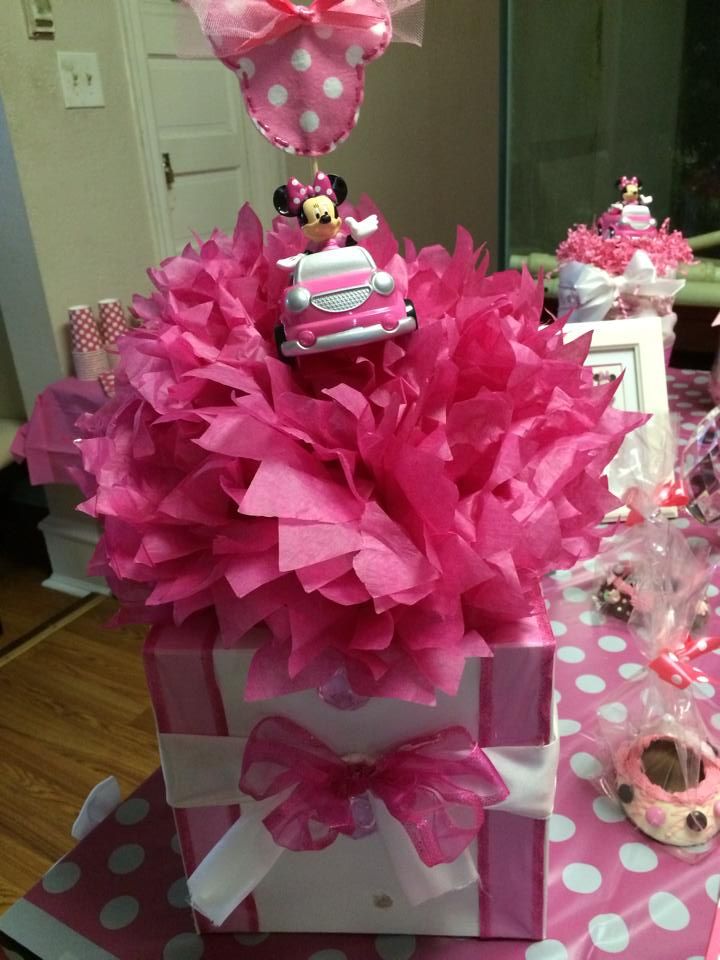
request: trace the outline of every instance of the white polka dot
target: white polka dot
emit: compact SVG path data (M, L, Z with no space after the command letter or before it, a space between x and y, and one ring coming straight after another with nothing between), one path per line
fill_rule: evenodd
M281 107L288 101L288 91L282 84L274 84L269 88L267 98L272 106Z
M570 764L571 768L576 775L582 779L591 779L598 776L602 770L602 766L599 760L592 755L586 752L579 752L572 755L570 759Z
M558 722L558 732L561 737L564 736L572 735L580 731L581 727L580 723L578 721L570 719L560 719Z
M707 587L706 592L706 596L709 598L713 598L720 593L720 589L713 584L712 584Z
M381 960L411 960L415 953L416 949L416 937L408 935L397 935L393 936L378 936L375 940L375 949Z
M615 702L602 705L596 712L606 720L612 723L622 723L626 720L628 713L627 707L623 704L618 702Z
M119 806L115 812L115 818L118 823L127 826L135 825L144 819L148 814L150 807L148 801L142 798L136 797L127 800Z
M549 575L551 579L558 580L564 580L569 579L572 575L572 570L556 570Z
M61 861L53 866L45 875L42 880L42 886L45 891L52 894L58 894L66 892L73 888L77 883L81 876L81 868L76 864L69 861Z
M629 933L624 920L617 914L598 914L589 921L588 928L592 943L601 951L612 954L625 952L629 944Z
M107 865L111 873L118 875L123 875L131 873L140 867L144 861L145 857L145 852L142 846L135 844L127 844L116 848L110 856Z
M687 541L693 549L705 550L708 546L708 542L705 537L689 537Z
M663 891L652 895L648 903L648 908L651 919L658 926L665 930L672 931L678 931L686 928L690 921L690 916L686 907L680 899L674 895Z
M557 650L557 656L561 661L572 664L579 663L585 660L586 654L581 648L574 646L560 646Z
M250 79L254 76L255 72L255 64L251 59L247 58L242 58L238 61L238 65L241 71Z
M568 587L563 590L563 596L566 601L576 603L583 602L588 599L588 592L578 587Z
M625 819L625 815L621 806L606 796L598 796L593 801L593 810L598 819L606 823L612 823L619 822Z
M607 618L602 614L594 610L589 610L580 612L579 619L585 626L602 626L607 622Z
M342 96L344 89L342 81L336 77L327 77L323 84L323 91L326 97L330 99L337 99Z
M692 685L692 689L698 699L712 699L715 694L715 689L711 683L695 681Z
M179 838L176 833L171 840L170 846L174 853L180 855L180 847Z
M333 28L325 25L315 26L314 31L317 36L322 39L329 39L333 34Z
M551 627L555 637L560 637L564 636L567 632L567 626L561 622L554 620L551 623Z
M325 949L316 952L309 956L307 960L347 960L347 955L342 951L335 949Z
M301 115L299 120L300 126L306 133L313 133L319 128L320 122L318 114L314 111L308 110Z
M312 58L309 52L302 48L298 48L293 53L291 59L291 63L294 69L301 72L307 71L312 66Z
M720 874L714 874L707 878L705 886L706 893L713 903L717 903L720 898Z
M600 872L597 868L589 864L583 863L572 863L565 867L562 874L563 884L574 893L589 894L596 892L600 887L602 880Z
M606 685L604 680L599 676L592 674L583 674L578 677L575 682L577 687L583 692L591 694L596 694L604 691Z
M573 837L576 831L575 823L569 817L555 813L550 817L549 830L549 839L554 842L561 842Z
M347 63L352 67L356 67L363 61L364 51L362 47L358 45L352 45L347 49L345 58Z
M720 713L714 713L711 717L710 722L714 728L720 730Z
M645 873L654 870L658 864L658 858L656 853L644 843L632 843L624 843L620 848L619 855L622 865L629 871L636 873Z
M531 944L526 950L525 955L525 960L568 960L568 952L564 945L558 940L546 940Z
M244 946L256 946L267 940L270 935L269 933L264 933L260 934L235 934L232 939Z
M100 913L100 923L105 929L112 930L122 929L130 925L135 919L139 912L139 902L132 896L119 896L107 902Z
M163 960L199 960L203 957L204 951L204 944L202 939L199 935L191 933L182 933L172 938L166 945L163 951Z
M558 689L554 689L553 694L553 698L554 702L556 705L560 703L562 699L562 695L560 691Z
M173 907L179 909L187 908L189 904L189 897L186 879L184 876L177 879L170 887L167 892L167 901Z
M618 672L622 678L628 680L635 679L639 679L643 672L643 668L641 664L632 662L622 664L618 669Z
M598 640L598 644L605 652L621 652L625 650L627 645L626 641L621 637L614 635L603 635Z

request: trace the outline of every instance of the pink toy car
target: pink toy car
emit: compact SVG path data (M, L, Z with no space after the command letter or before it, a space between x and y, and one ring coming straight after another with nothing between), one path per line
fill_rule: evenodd
M598 232L604 237L609 238L617 234L633 237L642 235L656 226L656 222L652 217L648 206L643 204L627 203L622 208L612 207L600 216L597 221Z
M305 255L298 263L283 301L280 324L276 327L275 334L279 352L286 358L355 346L416 331L418 325L413 303L403 298L391 274L378 268L367 250L359 246L348 246Z

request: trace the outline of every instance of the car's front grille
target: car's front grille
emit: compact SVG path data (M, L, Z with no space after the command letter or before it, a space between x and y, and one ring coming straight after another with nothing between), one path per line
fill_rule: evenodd
M356 308L364 304L371 294L371 288L367 286L333 292L328 294L321 294L312 298L312 304L320 310L328 312L345 312Z

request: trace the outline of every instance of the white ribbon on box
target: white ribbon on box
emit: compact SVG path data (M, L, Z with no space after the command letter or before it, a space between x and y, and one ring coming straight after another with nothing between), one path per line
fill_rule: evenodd
M291 790L259 802L242 793L239 788L244 750L248 739L238 737L161 734L159 738L161 759L169 805L178 809L241 804L242 815L207 855L187 880L193 907L217 925L221 924L260 883L286 851L276 843L263 823L264 818L284 801ZM429 867L423 864L403 827L389 812L382 800L369 794L377 830L408 900L413 906L478 881L477 867L468 848L452 863ZM509 790L509 797L490 808L536 819L548 818L552 812L559 752L559 741L557 737L545 746L486 747L482 748Z
M559 269L559 304L558 311L561 315L572 310L571 322L597 322L604 319L618 298L625 295L671 300L685 285L685 279L658 277L656 269L646 251L638 250L633 256L622 275L617 276L595 266L574 261L561 265Z

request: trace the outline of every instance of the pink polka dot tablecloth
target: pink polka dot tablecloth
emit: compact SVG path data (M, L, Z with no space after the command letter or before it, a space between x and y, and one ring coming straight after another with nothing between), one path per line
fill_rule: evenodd
M639 667L625 625L595 613L588 591L574 585L562 586L568 574L558 574L547 591L549 612L558 642L556 682L561 740L561 754L557 798L550 828L550 881L548 939L539 943L461 940L407 936L219 935L202 938L193 933L178 845L159 773L151 778L105 822L48 872L42 881L0 919L0 936L10 937L5 957L37 956L44 960L314 960L672 960L704 960L720 889L720 855L713 853L697 865L686 865L635 830L612 802L598 795L591 781L599 766L589 736L598 706ZM668 374L672 407L682 415L681 439L686 439L710 405L707 374L673 370ZM701 693L709 729L720 730L720 692L707 683ZM690 536L709 540L715 553L720 553L720 531L683 518L675 522ZM707 630L720 630L719 579L709 589L713 614Z

